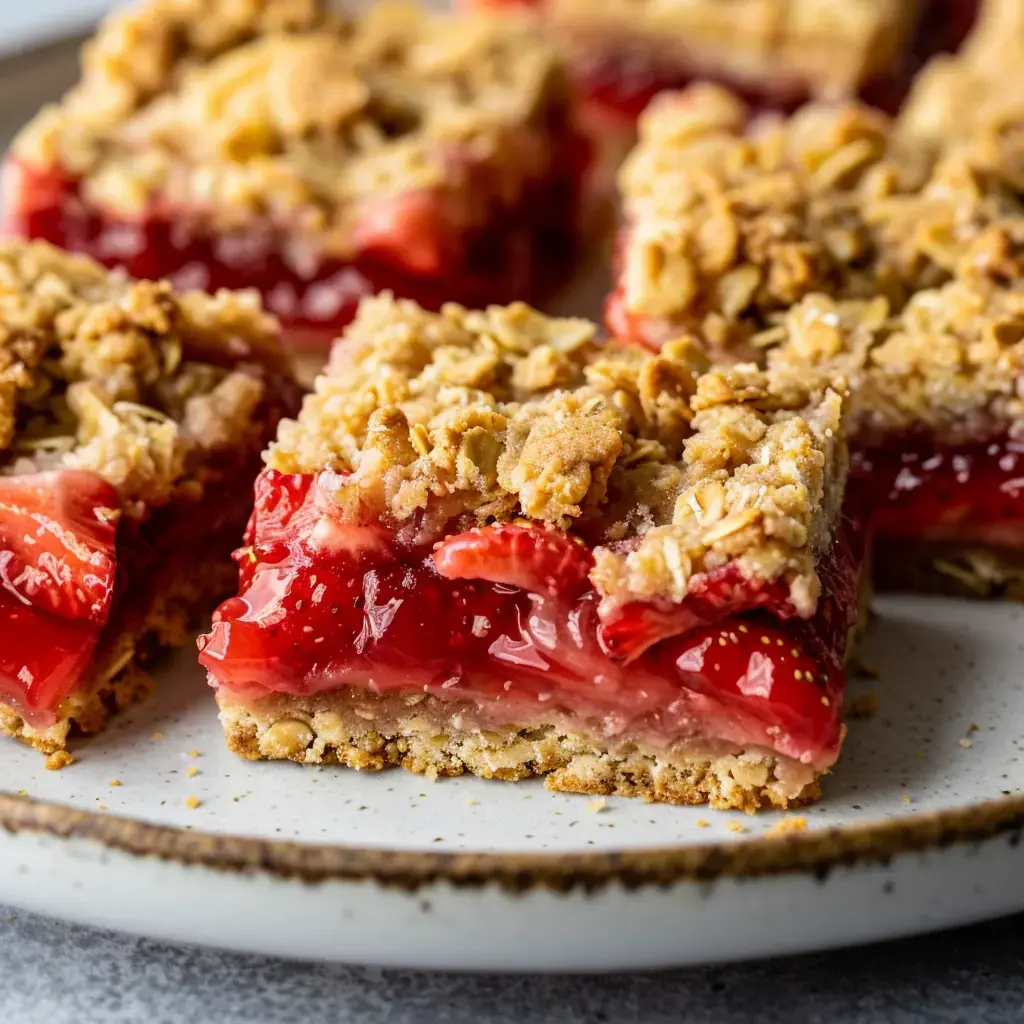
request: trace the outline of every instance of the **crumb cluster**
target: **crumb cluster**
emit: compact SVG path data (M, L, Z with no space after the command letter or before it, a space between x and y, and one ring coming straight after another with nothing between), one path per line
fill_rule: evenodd
M892 313L884 299L842 302L823 295L809 296L785 315L781 331L771 333L767 361L775 371L798 380L808 373L839 374L849 382L848 432L860 444L870 444L923 429L941 443L960 444L1009 433L1015 437L1024 436L1024 292L1016 289L979 285L957 279L943 287L917 292L899 312Z
M900 117L901 129L909 135L936 143L959 137L970 137L980 123L999 130L1020 122L1024 109L1024 101L1013 83L1024 48L1024 6L1017 0L986 0L980 6L977 23L956 55L938 55L917 75Z
M818 598L815 557L828 538L845 477L840 385L829 387L811 374L802 382L745 364L711 372L700 346L684 336L655 354L639 346L598 341L594 325L584 320L549 318L522 304L473 312L451 304L436 314L386 295L364 302L296 421L285 421L267 456L269 466L285 472L346 471L335 500L350 518L382 514L416 539L431 539L461 525L523 517L577 530L600 548L593 579L601 594L624 601L634 597L682 600L694 575L734 561L747 576L788 580L796 607L810 615Z

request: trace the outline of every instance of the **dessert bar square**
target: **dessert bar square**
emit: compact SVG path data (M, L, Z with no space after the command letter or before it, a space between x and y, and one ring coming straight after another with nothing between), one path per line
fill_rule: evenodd
M1021 136L985 133L939 148L904 134L886 115L859 104L810 104L788 119L751 119L749 108L728 91L707 86L659 96L642 118L639 142L620 172L624 212L618 247L616 287L606 306L606 323L615 335L654 346L688 331L700 338L716 358L753 358L758 350L750 341L777 321L792 304L815 292L846 298L884 298L898 310L915 291L942 285L957 273L1005 279L1017 272L1013 252L999 245L1020 232L1018 207Z
M274 321L261 310L255 294L174 292L166 282L135 281L40 242L0 244L0 729L63 761L70 731L98 732L112 712L148 690L143 663L159 647L185 643L190 619L229 591L230 552L244 529L260 455L281 415L299 406L282 357Z
M969 22L970 0L954 3L940 14L932 5L911 0L668 0L522 0L477 0L477 6L538 9L565 47L591 109L610 125L617 121L627 126L659 91L681 88L699 79L731 86L761 108L791 108L810 97L835 99L867 92L874 102L894 107L906 83L914 45L931 49L953 44ZM914 35L926 7L933 12L926 22L932 30Z
M547 318L522 304L476 312L452 304L435 313L383 296L364 301L296 420L283 421L256 486L255 507L240 560L240 593L221 606L200 646L231 748L243 756L376 769L396 764L431 776L463 773L510 780L544 774L551 789L750 809L809 801L840 751L845 658L858 617L866 538L858 495L844 501L847 468L842 393L814 375L776 377L748 363L713 372L698 345L684 339L655 354L637 345L599 341L587 320Z
M328 345L363 297L385 288L433 308L451 297L476 304L539 296L570 268L587 152L572 124L568 86L560 58L529 19L428 13L413 5L388 0L351 19L314 0L275 0L241 5L231 0L153 0L109 17L83 52L81 80L58 105L46 109L17 137L5 173L6 232L15 236L45 239L141 277L168 279L181 288L256 287L292 342Z

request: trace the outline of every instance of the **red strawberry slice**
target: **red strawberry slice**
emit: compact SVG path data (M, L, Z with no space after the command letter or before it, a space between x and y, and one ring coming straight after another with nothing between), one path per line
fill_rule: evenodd
M621 607L613 618L598 627L598 637L602 648L607 655L617 661L628 662L638 657L659 641L707 624L706 620L685 604L662 607L652 603L632 602Z
M120 504L116 489L94 473L77 470L64 470L0 478L0 589L19 602L68 619L104 624L109 614L114 590L116 567L115 536Z
M448 236L450 230L444 222L444 215L436 196L427 190L383 199L363 211L353 230L353 244L365 253L372 253L385 256L411 272L426 275L439 273L444 259L442 240Z
M257 478L254 487L254 506L245 534L246 543L255 543L261 536L265 539L272 534L285 531L292 518L305 502L311 485L316 477L309 474L288 474L272 469L264 469Z
M439 575L451 579L478 579L515 586L532 593L572 599L586 588L588 575L593 563L591 552L564 531L533 525L497 524L473 529L447 539L436 548L431 557Z
M689 689L717 697L720 701L783 731L795 742L821 741L839 728L843 680L841 659L823 650L804 621L792 621L785 628L746 617L733 618L703 629L699 629L655 649L658 660L671 658L677 673ZM766 734L766 738L779 750L787 738Z
M790 619L796 613L789 598L788 586L780 580L766 580L745 576L735 564L730 563L709 573L695 574L690 581L690 589L684 601L674 605L634 602L609 609L602 607L599 637L602 647L609 656L618 661L630 661L661 640L716 622L726 617L762 608L782 620Z
M0 589L0 620L4 627L0 634L0 699L13 703L24 713L28 711L46 712L55 710L73 689L92 656L101 627L84 619L76 621L44 614L31 605L23 604L20 598Z

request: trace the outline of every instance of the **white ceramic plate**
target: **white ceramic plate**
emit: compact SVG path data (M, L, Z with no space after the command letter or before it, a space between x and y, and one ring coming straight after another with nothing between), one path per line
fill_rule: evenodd
M27 795L0 799L0 903L166 938L276 954L422 967L607 970L756 956L878 939L1024 909L1024 855L1017 842L1024 815L1024 766L1019 757L1024 718L1020 657L1024 608L911 598L884 599L863 658L882 674L851 689L877 695L880 709L871 719L853 721L842 760L821 803L805 812L806 832L775 837L781 815L722 813L609 798L602 809L587 798L550 794L538 783L509 784L466 778L433 783L399 770L375 775L237 760L224 749L212 698L186 650L162 673L159 697L124 716L107 735L78 747L80 761L62 772L45 772L38 753L11 743L0 746L3 786Z
M1024 700L1021 664L1024 608L909 598L883 599L863 657L881 678L852 684L852 695L873 692L881 705L873 719L852 722L844 755L821 803L805 812L806 831L778 836L781 815L748 816L611 799L602 808L586 798L550 794L538 783L505 784L468 778L431 783L398 770L380 775L239 761L225 751L212 699L190 650L162 669L158 697L122 717L108 734L77 747L78 764L50 774L37 753L10 742L0 746L0 903L142 934L267 953L380 964L462 969L589 970L661 966L774 954L886 938L1024 909L1024 855L1017 843L1024 820ZM0 65L0 132L9 132L74 77L74 50L70 47ZM566 308L590 312L601 284L593 279L562 299Z

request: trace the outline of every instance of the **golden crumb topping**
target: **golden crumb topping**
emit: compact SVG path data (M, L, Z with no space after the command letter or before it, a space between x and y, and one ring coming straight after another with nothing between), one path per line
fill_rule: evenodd
M449 197L447 214L459 224L483 217L480 208L514 195L545 168L552 142L552 112L565 106L567 93L559 59L528 19L473 15L436 15L398 0L377 3L358 19L344 17L317 0L150 0L126 12L112 15L84 51L82 79L61 104L44 111L17 139L14 152L25 162L59 166L78 179L87 199L122 216L137 216L154 198L210 216L224 229L266 217L294 231L314 232L328 252L346 254L359 245L356 234L370 204L412 191L439 190ZM466 186L475 167L473 195Z
M934 57L916 77L900 117L899 127L906 135L942 144L952 138L965 138L984 127L1001 128L1021 121L1024 116L1024 101L1017 83L1017 76L1024 57L1024 5L1018 0L983 0L978 19L967 40L955 55L945 54Z
M814 291L837 291L866 296L889 282L878 280L874 239L862 212L895 195L916 192L926 181L929 168L926 159L896 158L889 150L890 123L885 116L862 105L808 105L787 121L766 120L747 129L749 111L734 95L718 87L701 86L656 98L640 120L640 141L619 172L627 225L622 272L623 299L630 314L697 331L715 348L741 348L770 312L782 310Z
M263 427L255 412L267 396L267 372L280 372L282 365L274 320L263 312L254 293L174 293L166 282L135 281L107 271L86 257L70 255L45 243L4 243L0 247L0 474L64 466L95 471L117 487L127 503L164 504L177 487L196 486L204 460L215 453L256 445Z
M628 314L648 323L647 338L656 343L682 328L697 332L711 347L743 354L752 336L805 296L820 292L853 299L882 295L898 309L914 291L940 285L969 264L977 275L1005 272L987 261L999 246L1012 248L1020 230L1019 188L1024 185L1024 133L981 136L938 153L930 146L903 140L883 114L859 105L808 105L786 120L763 119L748 126L748 110L729 92L707 85L656 99L641 120L641 140L619 174L628 223L622 254L621 294Z
M841 302L822 295L809 296L786 316L783 330L774 335L781 342L769 351L768 360L774 372L799 381L809 372L837 373L850 382L848 427L851 437L866 443L923 429L949 444L983 440L1007 431L1024 437L1024 291L957 279L939 289L917 292L900 312L892 315L885 300Z
M584 320L549 318L522 304L473 312L452 304L435 314L385 295L364 301L296 420L283 422L267 463L283 472L347 471L337 500L348 516L382 515L415 540L433 539L464 525L523 517L576 529L593 543L612 546L599 552L594 582L608 599L683 598L691 575L734 561L750 576L789 581L795 605L809 615L818 597L815 556L827 538L846 476L839 392L819 383L797 384L746 365L712 373L698 343L683 336L656 354L638 346L597 341L594 325Z
M547 0L546 6L555 22L578 33L620 32L656 36L662 49L677 50L695 67L725 73L733 82L756 81L768 77L770 85L782 89L805 86L815 95L848 96L871 77L891 71L916 21L918 4L902 0L689 0L680 3L661 0Z

